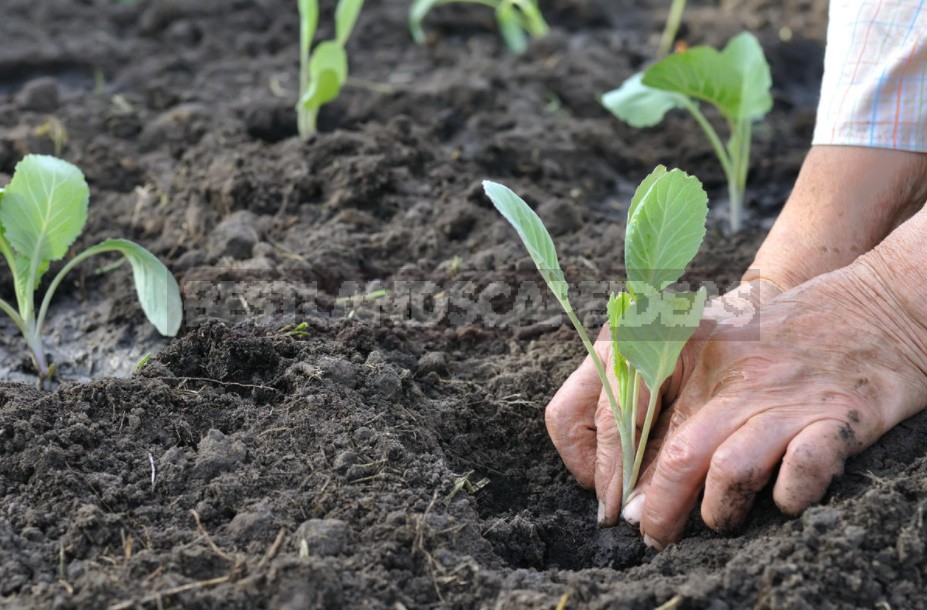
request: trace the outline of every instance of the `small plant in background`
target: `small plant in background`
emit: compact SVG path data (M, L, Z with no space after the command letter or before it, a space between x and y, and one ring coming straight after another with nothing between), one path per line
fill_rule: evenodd
M770 70L758 40L750 33L742 33L731 39L722 52L706 46L696 47L668 56L628 79L619 88L604 95L601 100L604 106L618 118L634 127L649 127L658 124L670 109L683 108L689 111L707 136L721 164L728 183L731 231L736 233L742 227L743 206L749 162L753 122L763 118L772 106ZM729 129L729 138L726 146L699 107L699 100L713 105L726 121Z
M599 358L586 330L571 306L568 296L569 287L560 266L552 239L537 214L520 198L505 186L486 181L483 187L496 208L516 230L545 281L571 321L593 362L606 393L619 430L622 448L623 505L635 486L653 419L660 388L676 367L681 351L699 325L706 298L706 291L671 293L665 289L678 280L696 253L704 237L707 212L707 197L698 180L677 169L670 171L659 165L637 188L628 211L624 258L628 277L623 291L611 295L607 308L611 340L612 364L618 389L616 397L606 371L607 364ZM651 392L640 437L636 438L641 381Z
M409 23L413 38L418 44L422 44L426 38L422 22L431 9L440 5L463 2L482 5L494 9L501 35L510 51L515 54L521 54L527 49L529 38L539 38L548 34L549 28L541 13L536 0L414 0L410 8Z
M17 309L0 298L0 310L7 314L20 330L31 352L36 369L42 380L50 379L55 373L54 366L48 364L42 342L42 331L51 299L64 277L79 264L91 256L108 252L118 252L128 260L132 267L137 295L145 315L163 336L174 336L179 329L182 317L182 305L178 285L170 271L150 252L130 241L119 239L106 240L85 250L70 260L52 279L37 311L35 305L35 292L50 263L64 258L70 246L81 233L86 222L89 192L84 176L76 166L54 157L42 155L27 155L16 167L11 181L0 193L0 251L13 273Z
M316 132L319 111L323 105L337 98L348 77L348 59L345 47L363 5L363 0L339 0L335 13L335 39L321 42L313 50L312 45L319 19L319 9L318 0L297 0L300 19L300 75L299 98L297 105L299 135L304 138Z
M667 19L661 38L658 52L660 57L667 55L672 50L674 41L675 41L681 24L686 4L686 0L673 0L669 12Z
M49 116L46 121L35 128L33 133L37 136L42 137L48 137L52 143L55 156L60 156L63 150L64 145L67 144L69 137L67 130L64 125L57 117Z

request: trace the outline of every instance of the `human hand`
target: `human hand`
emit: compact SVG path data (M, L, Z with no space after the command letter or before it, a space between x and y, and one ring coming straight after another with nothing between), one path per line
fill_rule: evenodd
M716 326L685 384L651 450L660 448L655 462L642 475L635 494L624 515L638 519L647 543L660 549L679 538L704 485L701 514L706 524L719 531L730 531L742 522L758 491L766 485L781 461L773 490L774 502L787 514L798 514L822 498L833 478L843 473L844 460L868 447L892 427L927 406L927 334L922 324L908 313L880 279L886 275L863 261L824 275L764 303L757 318L745 327Z
M570 376L547 406L545 416L548 433L565 464L583 487L595 489L599 502L597 520L600 525L614 525L617 521L622 496L621 481L622 462L619 432L612 412L591 358L587 356L578 369ZM668 403L674 400L688 375L693 370L704 342L719 323L751 318L757 306L778 294L780 290L764 280L755 280L709 302L706 308L701 326L682 352L676 371L663 387L662 402ZM595 343L595 348L602 362L610 362L610 335L606 324ZM642 387L640 401L646 406L650 394ZM643 424L646 408L639 411L638 432Z

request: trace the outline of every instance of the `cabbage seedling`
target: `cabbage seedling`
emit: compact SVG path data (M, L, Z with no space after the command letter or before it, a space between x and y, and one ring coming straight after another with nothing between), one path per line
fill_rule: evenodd
M348 77L348 59L345 47L363 5L363 0L339 0L335 13L335 39L321 42L312 49L312 44L317 28L319 16L318 0L297 0L300 19L300 76L299 99L296 106L298 118L298 131L301 137L305 138L317 131L317 122L319 111L323 105L337 98Z
M55 371L47 362L42 342L42 332L50 301L64 277L81 262L94 255L109 252L119 252L128 260L132 268L137 295L145 315L163 336L174 336L180 327L182 316L182 305L177 282L167 268L151 253L134 243L123 239L109 239L87 249L67 262L48 285L38 311L35 306L35 292L50 263L63 258L71 245L83 230L87 217L89 190L83 174L76 166L54 157L42 155L27 155L16 167L11 181L0 193L0 250L13 274L17 309L0 298L0 309L10 317L21 332L31 352L36 369L43 380L51 379Z
M539 217L523 200L505 186L488 181L484 182L484 189L496 208L515 228L542 276L574 326L595 366L619 429L622 453L623 505L635 486L653 419L660 388L675 369L682 349L699 325L706 298L706 291L671 293L665 289L678 280L696 253L704 237L707 212L707 197L698 180L677 169L670 171L659 165L638 187L629 207L624 255L627 278L623 291L611 295L607 308L611 340L612 365L617 383L617 395L613 389L606 371L607 364L599 358L586 330L571 306L568 296L569 287L560 266L553 242ZM639 437L637 438L638 404L641 382L651 391Z
M604 95L601 100L604 106L620 119L634 127L649 127L658 124L669 110L682 107L691 113L708 138L721 164L728 183L731 231L736 232L741 229L753 123L764 116L772 107L770 70L758 40L750 33L742 33L730 40L722 52L706 46L690 48L686 51L668 56L628 79L619 88ZM730 134L726 147L700 109L699 100L714 106L727 122Z
M545 36L550 29L541 13L536 0L414 0L409 11L409 24L413 39L421 45L426 39L422 24L423 20L433 7L456 2L464 2L486 6L495 10L496 18L502 37L510 51L515 54L522 54L527 49L529 37L538 38Z

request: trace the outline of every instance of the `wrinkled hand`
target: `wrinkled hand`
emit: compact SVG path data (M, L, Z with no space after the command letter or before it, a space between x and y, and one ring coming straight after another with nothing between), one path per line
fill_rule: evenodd
M576 371L570 376L547 406L545 419L549 434L563 461L582 486L595 489L599 502L598 521L600 525L614 525L617 521L622 493L620 440L617 425L591 358L587 357ZM762 280L756 280L710 302L706 308L700 328L682 352L679 365L674 375L664 386L662 400L668 404L676 397L689 373L693 370L705 343L703 339L711 334L719 322L752 318L757 305L770 299L780 292L775 286ZM609 330L606 324L595 343L598 355L605 362L609 362L610 354ZM641 397L644 408L639 409L638 429L642 426L648 397L645 387Z
M650 545L660 548L678 539L704 485L701 515L707 525L724 533L741 524L757 492L767 484L781 461L773 490L774 501L786 514L798 514L822 498L833 478L841 474L846 458L868 447L890 429L927 405L927 355L924 325L908 314L880 280L886 274L861 263L816 278L767 302L753 323L741 328L716 326L676 401L656 461L640 479L638 503L625 512L639 512L641 529Z

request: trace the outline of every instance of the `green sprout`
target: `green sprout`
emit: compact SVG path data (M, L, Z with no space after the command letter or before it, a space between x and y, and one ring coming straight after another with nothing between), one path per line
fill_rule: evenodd
M670 9L661 37L658 53L660 57L667 55L671 50L681 24L686 4L686 0L673 0Z
M81 233L87 219L89 189L81 171L73 165L57 158L44 155L27 155L16 167L11 181L0 193L0 251L13 274L18 309L0 298L0 310L9 316L21 332L32 355L35 366L42 380L50 379L56 371L48 365L42 342L42 333L50 301L64 277L74 268L89 257L107 252L118 252L126 258L132 267L136 291L142 308L148 319L163 336L174 336L179 329L182 317L182 305L178 285L172 274L153 254L134 243L123 239L109 239L85 250L66 263L48 285L38 310L35 306L35 292L50 263L64 258L73 242Z
M579 335L597 371L619 429L622 453L622 505L626 502L637 481L661 386L676 368L681 351L699 325L707 294L704 288L696 292L667 292L667 287L677 282L695 255L704 237L707 212L707 197L698 180L677 169L670 171L659 165L637 188L628 211L624 258L627 275L624 291L611 295L607 308L611 342L612 365L617 383L617 396L608 378L606 364L598 356L586 330L571 306L568 296L569 286L561 269L553 242L539 217L523 200L505 186L488 181L484 182L484 189L496 208L516 230L538 269ZM650 392L641 433L637 439L638 402L642 380Z
M730 40L722 52L706 46L696 47L668 56L628 79L619 88L604 95L601 100L604 106L621 120L636 128L649 127L658 124L670 109L683 108L689 111L708 138L720 162L728 182L731 232L738 232L742 227L743 207L749 162L753 122L762 118L772 107L770 69L757 38L748 33L741 33ZM726 121L729 129L729 138L726 146L700 109L699 100L712 104Z
M529 38L542 38L548 33L549 27L542 15L536 0L414 0L409 11L409 25L413 39L419 44L423 44L426 38L422 23L428 13L436 6L453 3L462 2L482 5L494 9L501 35L510 51L515 54L521 54L527 49Z
M300 18L300 74L299 99L296 106L298 117L298 131L301 137L305 138L317 131L318 114L323 105L337 98L348 77L348 59L345 46L355 25L363 4L363 0L339 0L335 13L335 39L321 42L313 49L312 45L319 19L319 9L318 0L298 0L298 7Z

